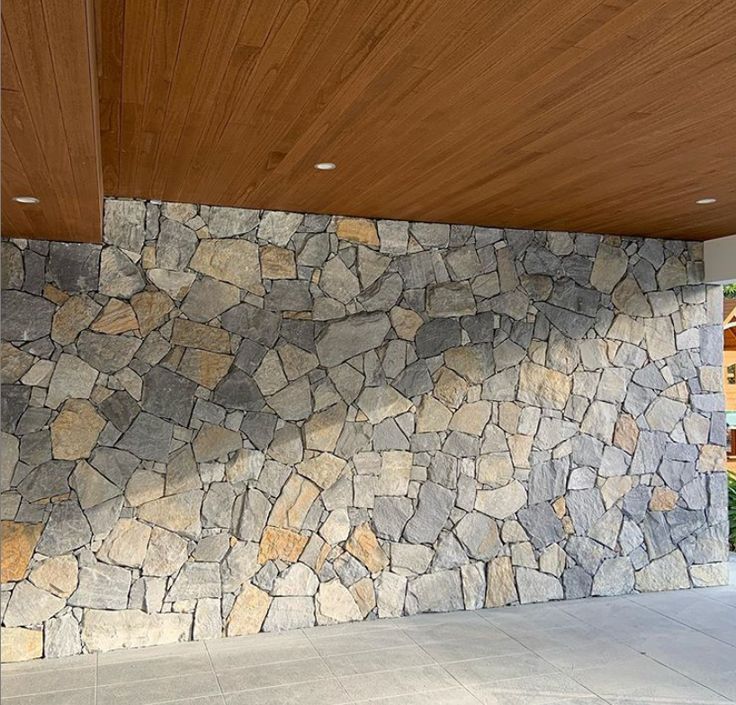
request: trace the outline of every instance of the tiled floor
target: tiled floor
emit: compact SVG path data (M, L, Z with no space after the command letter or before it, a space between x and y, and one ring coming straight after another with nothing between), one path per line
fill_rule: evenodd
M2 668L2 705L146 705L157 703L184 705L333 705L356 702L389 705L463 705L480 702L496 705L595 705L692 705L736 702L736 564L732 563L732 587L550 604L448 614L437 614L313 629L285 634L271 634L12 665Z

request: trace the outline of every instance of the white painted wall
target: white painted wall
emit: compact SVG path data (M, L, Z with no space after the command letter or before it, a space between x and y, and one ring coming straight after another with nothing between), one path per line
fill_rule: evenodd
M704 242L704 256L705 278L706 282L720 284L736 282L736 234L726 237Z

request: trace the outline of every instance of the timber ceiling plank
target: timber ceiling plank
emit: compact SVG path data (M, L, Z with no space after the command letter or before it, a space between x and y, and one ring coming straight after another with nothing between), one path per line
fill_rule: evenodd
M105 185L107 194L251 207L502 226L706 239L736 232L736 101L731 83L736 71L736 17L730 0L525 0L491 3L481 0L360 0L97 0L101 70ZM335 161L338 170L318 174L314 162ZM694 202L705 195L718 198L707 208Z
M94 43L95 33L92 1L83 0L71 3L62 0L5 0L2 4L3 44L2 129L2 235L7 236L56 240L96 242L101 241L102 209L101 158ZM20 204L12 199L16 196L33 196L41 200L38 204Z

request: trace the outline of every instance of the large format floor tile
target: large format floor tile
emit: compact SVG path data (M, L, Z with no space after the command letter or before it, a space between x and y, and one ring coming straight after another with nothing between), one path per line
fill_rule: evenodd
M345 705L352 702L376 705L662 705L719 705L736 702L736 580L730 587L577 601L447 614L429 614L386 620L321 627L282 634L265 634L2 666L2 705Z

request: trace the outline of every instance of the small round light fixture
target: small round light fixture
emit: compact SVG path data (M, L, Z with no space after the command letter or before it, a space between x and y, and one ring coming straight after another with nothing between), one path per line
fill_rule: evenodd
M697 200L696 199L696 204L701 205L708 205L713 204L717 202L717 199L712 197L705 197Z
M22 204L37 204L41 201L36 197L30 196L15 196L12 200Z
M314 164L314 169L322 171L328 171L336 169L336 164L331 162L321 162Z

